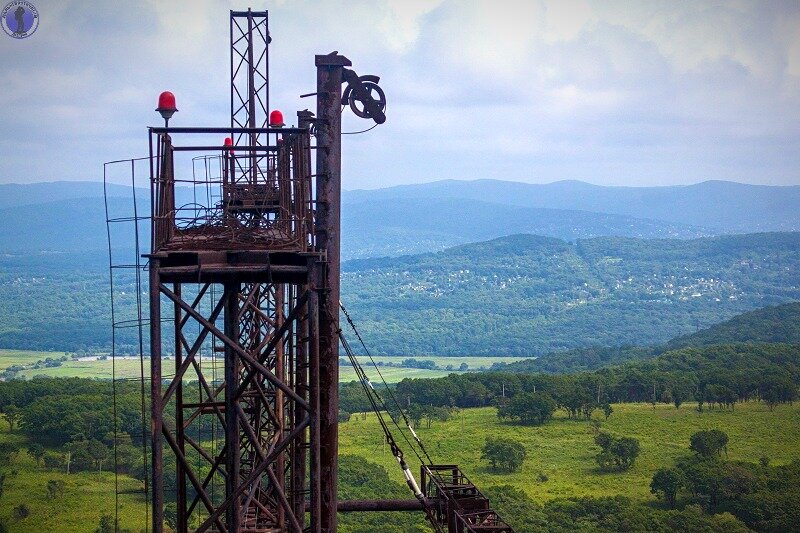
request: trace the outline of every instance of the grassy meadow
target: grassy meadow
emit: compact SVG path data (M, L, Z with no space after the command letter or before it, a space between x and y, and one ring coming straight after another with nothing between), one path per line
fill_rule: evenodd
M769 457L774 465L800 458L800 406L779 405L772 412L762 403L737 404L734 411L707 410L699 414L691 403L676 410L672 405L626 404L613 405L614 413L600 428L617 436L632 436L640 440L641 453L632 469L619 473L599 473L594 460L599 448L593 444L594 433L588 421L567 419L559 410L552 421L540 427L525 427L499 421L494 408L463 409L447 422L434 422L428 430L424 422L418 432L434 462L458 464L478 487L511 483L538 501L575 496L596 496L623 495L642 500L653 499L648 488L653 474L660 467L671 466L678 457L689 454L689 438L695 431L717 428L729 433L729 459L756 462L763 456ZM361 415L354 415L349 422L340 425L340 452L361 455L384 466L393 478L402 483L402 475L388 449L384 450L381 434L374 414L367 414L365 421ZM521 469L513 474L497 474L488 470L480 457L482 447L487 436L501 436L519 441L525 445L527 457ZM407 460L413 456L406 443L403 447ZM544 474L548 481L539 481L540 474ZM596 412L595 419L602 420L603 416Z
M604 431L639 438L642 453L629 471L620 473L598 473L593 459L597 452L591 426L586 420L569 420L560 410L551 422L541 427L523 427L499 421L494 408L463 409L447 422L434 422L429 430L424 423L418 431L435 462L458 464L479 487L508 484L518 487L538 501L575 496L625 495L638 500L654 500L648 489L653 472L659 467L671 465L676 458L689 453L688 440L693 432L717 427L730 435L729 459L755 462L764 455L777 465L800 457L800 405L779 405L772 412L762 403L751 402L737 405L733 411L708 410L699 414L691 403L677 409L668 405L631 404L613 405L614 412L607 421L596 415ZM114 476L110 473L82 473L65 475L38 466L23 450L2 471L6 472L5 493L0 500L0 519L8 523L12 531L41 531L80 532L93 531L103 513L114 513ZM340 424L340 453L359 455L384 466L394 480L404 482L397 463L382 443L381 433L374 414L355 414L348 423ZM512 474L497 474L488 470L480 458L480 450L487 436L499 434L520 441L526 446L527 458L521 470ZM145 506L140 483L121 475L119 500L121 527L138 531L143 529ZM66 484L64 495L54 500L47 499L45 487L49 479L62 479ZM19 523L11 518L12 508L25 502L32 514ZM4 422L0 430L0 442L12 440L24 445L26 439L19 433L10 434ZM401 439L407 460L414 456ZM415 471L419 465L410 460Z
M47 352L20 350L0 349L0 372L14 365L31 365L40 360L44 360L48 357L60 357L65 354L62 352Z
M140 482L125 476L119 476L119 491L115 490L115 480L112 472L83 472L68 475L64 472L37 466L35 460L23 450L13 456L10 466L0 468L6 475L3 494L0 500L0 521L6 522L11 532L90 532L95 530L102 514L114 514L115 493L119 492L119 509L120 527L138 531L144 529L146 508ZM65 484L63 495L51 500L47 496L46 486L49 480L62 480ZM25 445L25 438L19 433L10 434L4 422L0 431L0 442L16 442ZM12 519L12 508L24 503L30 509L30 516L20 521Z
M28 380L36 376L111 379L113 374L118 378L135 378L140 376L140 363L138 358L129 358L117 357L116 362L110 359L100 360L70 360L63 362L61 366L33 368L35 363L48 357L57 358L63 356L64 352L47 352L8 350L0 350L0 372L12 365L22 365L27 367L17 375ZM525 359L521 357L466 356L462 357L420 356L414 358L420 361L433 361L441 370L381 366L380 370L387 382L396 383L405 378L439 378L455 372L465 362L470 370L487 369L494 363L502 362L509 363ZM350 381L358 379L350 365L340 368L340 381ZM408 356L373 356L376 362L399 364ZM378 376L365 357L359 357L372 381L378 381ZM174 367L174 360L164 360L162 364L165 377ZM215 362L217 372L221 375L223 370L221 356ZM211 372L211 361L207 358L203 363L203 367ZM145 373L149 375L149 360L145 360ZM453 370L444 370L447 365L452 365Z

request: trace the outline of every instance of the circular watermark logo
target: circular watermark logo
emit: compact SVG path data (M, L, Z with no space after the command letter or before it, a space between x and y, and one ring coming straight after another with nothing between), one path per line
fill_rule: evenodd
M25 38L33 34L38 27L39 21L39 15L35 6L30 2L23 0L16 0L7 4L0 13L1 17L0 23L5 33L14 38L20 39Z

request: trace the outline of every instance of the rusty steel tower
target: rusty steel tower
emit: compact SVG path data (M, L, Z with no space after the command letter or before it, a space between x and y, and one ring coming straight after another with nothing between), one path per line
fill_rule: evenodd
M162 531L166 504L175 505L176 530L244 532L300 531L329 532L336 530L340 248L341 116L343 101L359 116L383 123L385 100L374 76L358 77L347 58L335 52L316 56L316 111L298 111L296 127L285 127L280 113L269 113L268 12L230 12L231 94L231 126L222 127L150 127L151 245L149 268L151 382L152 526L156 533ZM221 355L219 374L213 377L198 355L205 350ZM182 156L205 164L205 174L183 176ZM158 108L167 119L176 109L169 97ZM198 189L207 201L196 201ZM192 193L195 201L184 201Z
M296 112L296 126L286 127L282 114L269 108L269 36L267 12L230 11L230 126L221 127L168 127L176 108L174 94L162 92L157 109L165 120L165 127L149 127L149 157L106 163L130 163L134 217L107 218L108 222L134 222L140 248L135 186L136 162L148 163L150 187L149 323L151 376L150 481L153 532L160 533L167 517L176 531L333 533L338 512L393 511L424 512L436 533L514 532L490 507L489 501L456 465L434 465L407 419L407 427L427 459L420 458L420 488L381 414L392 416L367 378L339 328L340 275L341 115L346 105L359 117L383 124L386 101L377 76L358 76L347 58L335 52L315 56L316 88L316 109ZM337 501L339 340L357 373L415 499ZM137 323L141 342L141 308L135 321L114 322L115 329ZM110 271L131 265L113 265L109 230ZM140 263L136 258L137 300Z

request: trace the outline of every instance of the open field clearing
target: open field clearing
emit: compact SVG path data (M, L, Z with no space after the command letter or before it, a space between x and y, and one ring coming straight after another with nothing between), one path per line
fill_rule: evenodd
M686 404L678 410L668 405L631 404L613 405L614 412L608 420L602 422L602 429L617 435L633 436L641 441L641 454L630 471L619 473L598 473L594 460L597 450L588 421L567 419L561 411L550 423L540 427L523 427L498 421L494 408L463 409L447 422L434 422L430 430L423 425L418 431L434 460L459 464L466 474L481 487L510 484L522 489L537 501L588 495L594 496L625 495L638 500L653 501L648 487L653 473L659 467L672 465L676 458L689 454L688 439L693 432L717 427L730 435L729 459L756 462L762 456L769 457L774 465L800 457L800 405L779 405L772 411L760 403L736 404L735 410L697 412L694 405ZM0 500L0 520L6 520L12 531L41 531L82 532L94 530L102 514L114 512L114 476L110 473L87 472L68 475L41 467L23 450L16 454L9 465L1 469L7 473L4 496ZM350 421L340 426L340 453L358 455L385 467L392 479L404 482L397 463L382 443L381 433L374 414L354 414ZM479 457L486 436L501 434L524 443L528 455L521 470L512 474L496 474L489 471ZM140 483L124 475L119 476L121 527L138 531L144 527L145 506ZM52 500L47 498L46 485L50 479L65 481L64 495ZM9 434L7 424L0 425L0 442L15 442L25 447L26 441L21 433ZM25 502L32 514L21 523L11 519L12 508ZM408 461L414 456L408 446L399 438ZM409 461L416 472L419 465Z
M29 379L39 375L54 377L73 377L111 379L113 369L117 378L136 378L140 376L140 362L138 357L118 357L114 363L110 358L103 360L86 358L64 361L61 366L33 368L35 363L48 357L56 358L64 356L63 352L42 352L7 350L1 350L0 355L0 371L12 365L23 365L27 368L19 372L17 376ZM421 356L414 357L404 356L374 356L376 362L396 365L407 359L413 358L419 361L433 361L440 369L403 368L394 366L381 366L380 370L387 382L395 383L405 378L433 378L442 377L454 372L459 372L459 366L466 362L468 370L487 369L494 363L502 362L509 363L524 359L519 357L496 357L476 356L461 357ZM349 381L357 379L352 366L341 367L340 381ZM377 373L364 356L359 358L368 375L375 382L379 381ZM162 362L165 377L174 367L174 359L169 359ZM222 376L222 356L216 359L216 372ZM211 359L205 359L202 366L211 373ZM149 375L150 362L146 359L144 363L146 375ZM451 364L452 370L444 369Z
M463 409L447 422L435 422L426 430L424 421L418 432L434 461L459 464L468 477L480 487L511 483L539 501L576 496L624 495L641 500L653 500L649 487L653 473L660 467L672 465L677 458L689 454L689 437L696 431L716 428L724 431L730 436L729 459L756 462L763 456L769 457L774 465L800 458L800 406L779 405L772 413L763 403L736 404L735 410L697 412L694 404L685 404L678 410L669 405L630 404L614 405L614 412L608 420L602 422L602 430L618 436L631 436L640 440L641 454L632 469L619 473L598 473L594 458L599 449L593 442L594 435L589 422L582 420L570 420L559 410L552 421L541 427L518 426L499 421L494 408ZM383 465L394 479L403 483L402 474L388 449L382 445L382 436L374 414L368 414L365 421L361 415L354 415L349 422L340 425L340 453L353 453ZM488 471L480 456L486 437L500 435L525 444L527 457L520 471L510 474L496 474ZM401 439L407 460L414 456ZM548 481L539 481L539 474L547 475ZM601 413L594 413L597 419L603 419Z
M48 357L56 358L64 356L64 352L46 352L19 350L0 349L0 372L14 365L31 365L40 360L44 360Z

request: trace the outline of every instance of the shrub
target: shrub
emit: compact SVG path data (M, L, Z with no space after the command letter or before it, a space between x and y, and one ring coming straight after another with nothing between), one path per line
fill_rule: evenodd
M49 499L54 499L62 495L64 491L65 485L64 481L60 480L48 480L46 487L47 495Z
M48 468L57 469L63 467L65 463L64 458L62 454L50 452L46 452L43 457L43 462L44 466Z
M17 520L21 520L28 517L30 515L30 511L26 504L21 504L13 508L12 514Z

